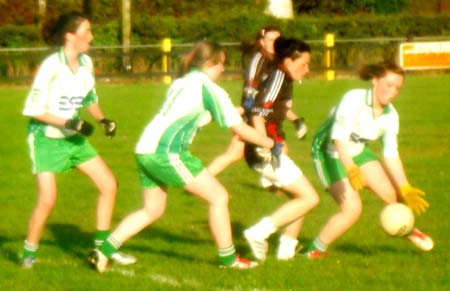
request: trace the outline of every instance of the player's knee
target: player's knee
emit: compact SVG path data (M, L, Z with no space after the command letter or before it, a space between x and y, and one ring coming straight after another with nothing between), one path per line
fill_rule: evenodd
M41 210L45 210L43 211L49 212L55 207L56 203L56 197L52 198L40 199L37 205L37 209L38 208Z
M226 206L228 205L229 200L229 196L227 191L224 188L217 191L214 196L213 203L217 205Z
M394 191L393 191L389 193L388 194L383 196L386 203L389 204L395 203L398 202L398 197L396 192Z
M162 217L165 211L166 206L165 203L164 204L154 205L144 207L144 211L146 215L146 218L149 223L157 220Z
M362 205L361 201L351 201L353 202L346 203L346 205L340 209L342 209L342 210L348 218L350 220L354 221L358 220L361 215L363 206Z
M308 196L308 200L309 204L311 207L311 208L315 208L320 202L320 199L318 194L316 193L313 194Z
M99 189L101 193L102 194L110 196L114 196L118 189L118 184L117 180L113 177L103 182Z

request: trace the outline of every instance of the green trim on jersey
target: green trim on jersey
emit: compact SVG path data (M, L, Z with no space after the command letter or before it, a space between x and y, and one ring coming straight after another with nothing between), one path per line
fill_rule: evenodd
M346 170L340 159L334 158L330 156L326 153L322 153L320 157L314 160L314 167L319 178L324 188L327 189L331 185L348 177L347 171ZM365 164L372 161L379 161L379 159L375 153L367 146L365 146L362 152L351 158L357 166L360 167Z
M197 129L196 122L197 124L197 115L190 115L180 119L165 130L163 135L161 137L156 152L179 152L187 150L189 144L192 137L196 133Z
M135 154L137 164L139 169L139 173L142 189L151 189L151 188L168 186L183 187L191 182L203 171L204 167L200 160L187 151L185 151L178 153L167 153L145 154Z
M208 87L204 84L202 86L202 90L203 102L205 109L207 109L210 113L213 119L218 123L220 127L226 127L225 118L223 111L220 110L220 106L215 98L215 97L210 91Z

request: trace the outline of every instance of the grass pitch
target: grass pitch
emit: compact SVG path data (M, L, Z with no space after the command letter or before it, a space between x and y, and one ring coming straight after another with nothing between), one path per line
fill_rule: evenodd
M378 216L383 204L369 192L362 192L364 211L360 221L331 247L331 255L323 261L309 261L300 256L290 262L279 262L274 259L277 236L271 237L268 261L256 269L245 271L219 269L216 264L216 249L208 229L207 208L203 202L176 189L170 190L166 215L162 219L127 242L122 250L138 257L138 264L127 267L113 266L109 272L98 274L87 266L85 259L91 248L91 238L94 230L96 191L88 179L75 171L58 176L59 193L57 206L49 220L40 245L39 262L33 270L21 270L19 259L30 213L34 205L36 194L35 182L31 174L25 138L26 119L21 114L28 87L0 88L0 128L3 138L0 144L1 161L0 166L0 290L179 290L238 291L249 290L270 291L305 290L449 290L450 226L448 216L450 173L450 94L450 75L408 76L403 91L394 103L400 115L400 152L412 184L425 190L431 206L427 213L417 218L417 225L435 239L435 248L429 253L420 252L403 239L393 239L384 234L379 225ZM125 215L141 206L141 198L133 151L136 142L143 128L158 109L163 99L166 87L161 84L100 84L97 89L105 114L118 122L118 135L112 140L105 139L99 127L91 140L116 175L120 184L113 224L117 224ZM315 236L336 207L315 176L309 149L313 132L325 118L329 110L347 89L369 84L356 80L339 80L333 81L307 80L301 85L295 85L294 111L305 117L310 130L305 141L295 140L293 125L285 124L290 155L319 190L322 202L306 218L300 238L301 244L307 245ZM270 212L286 198L274 196L258 188L256 174L248 169L244 161L240 161L218 176L230 193L230 207L236 247L242 255L252 257L242 235L242 230ZM200 131L191 149L207 164L227 147L232 133L213 124ZM221 84L233 97L236 104L239 99L241 82L228 81Z

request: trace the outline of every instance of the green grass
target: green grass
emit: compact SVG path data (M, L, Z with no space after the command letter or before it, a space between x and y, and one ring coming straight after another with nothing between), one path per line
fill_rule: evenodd
M0 88L0 131L4 137L0 145L0 222L0 290L169 290L188 290L229 291L252 290L266 291L309 290L449 290L449 262L450 224L448 218L450 166L450 75L436 75L432 76L409 76L395 105L401 116L400 149L407 172L413 185L426 190L431 207L427 213L417 219L417 225L428 232L435 239L435 247L430 253L422 253L402 239L393 239L384 234L379 226L378 216L383 204L368 192L363 192L364 212L359 222L331 247L331 256L321 261L309 261L299 256L293 262L279 262L273 259L277 236L272 237L269 260L255 270L243 271L219 269L216 264L216 250L208 229L206 204L176 189L170 189L167 213L162 219L127 242L122 250L138 256L138 264L128 267L113 267L110 272L99 274L90 269L84 261L90 249L92 234L94 230L96 191L88 179L75 171L58 176L59 193L57 205L49 220L40 245L39 262L33 270L22 270L18 263L30 213L35 202L36 192L34 179L31 174L25 138L26 119L21 112L28 88L20 87ZM114 226L127 214L141 206L141 198L133 151L136 142L143 128L161 104L166 87L161 84L99 84L98 91L104 111L118 122L118 135L112 140L105 139L99 129L90 140L110 166L120 183L114 219ZM321 204L306 217L300 240L303 245L308 244L337 206L321 188L313 169L309 151L312 133L325 118L330 108L347 89L368 84L357 80L342 80L332 81L306 80L303 85L295 87L295 111L306 117L310 132L305 141L296 141L292 125L286 124L290 154L321 193ZM251 255L242 235L242 230L273 210L284 198L272 196L257 187L257 176L241 161L228 169L218 177L229 191L235 243L240 253L246 256ZM212 125L201 131L191 148L206 164L225 149L232 133ZM241 83L229 81L222 84L238 102Z

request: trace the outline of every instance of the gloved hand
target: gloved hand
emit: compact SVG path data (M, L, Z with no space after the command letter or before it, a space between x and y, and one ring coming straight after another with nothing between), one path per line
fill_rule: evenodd
M64 127L68 129L73 130L85 136L89 136L93 134L94 128L90 123L81 119L70 119L65 122L65 123Z
M267 163L271 162L272 158L272 154L270 150L266 148L260 147L255 147L255 152L258 157L265 163Z
M275 142L274 145L271 150L272 158L271 162L273 167L277 169L280 165L280 159L281 155L283 152L283 147L284 147L283 143L277 142Z
M250 98L255 99L255 98L259 91L253 87L247 86L244 89L244 97L246 98Z
M256 95L258 94L258 90L255 89L255 88L248 86L244 88L244 99L242 103L242 105L246 111L250 111L253 106L254 106Z
M429 206L429 203L420 196L425 196L425 192L419 189L413 187L409 184L406 184L400 187L400 193L402 198L405 203L409 207L415 212L418 214L421 214L425 212Z
M293 123L296 129L296 135L298 139L303 139L306 135L307 131L307 127L305 121L303 117L302 117L294 120Z
M251 111L252 108L255 102L255 99L251 98L252 97L248 97L243 100L242 105L247 112Z
M365 185L364 177L363 176L358 166L354 165L346 169L349 181L354 190L358 191L362 189Z
M109 119L103 118L104 119L100 120L100 124L101 124L104 130L106 136L110 138L114 137L116 133L116 127L117 129L116 122L114 121Z

